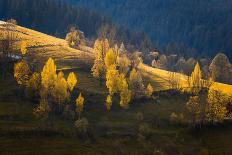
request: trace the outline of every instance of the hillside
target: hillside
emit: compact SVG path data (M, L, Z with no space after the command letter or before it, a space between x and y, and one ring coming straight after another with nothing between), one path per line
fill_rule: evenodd
M85 69L90 69L94 59L93 50L91 47L81 46L79 50L70 48L65 40L54 37L29 29L17 25L16 30L17 37L20 39L27 40L30 42L29 47L28 59L33 63L39 64L40 67L49 57L53 57L57 64L59 69L70 69L78 67ZM139 67L144 78L146 83L151 83L154 87L156 91L170 89L170 84L169 80L171 72L151 67L144 64L140 64ZM225 93L232 95L232 86L224 84L218 83L214 83L213 87L217 90L219 90ZM185 89L188 85L187 76L184 75L177 72L177 76L181 84L180 87ZM1 33L4 33L4 27L0 26Z
M28 54L24 59L40 68L49 57L54 58L59 71L62 70L64 74L57 75L67 77L71 71L77 74L77 83L67 100L61 104L54 101L47 103L45 109L42 107L40 111L42 96L28 98L27 90L22 90L12 75L12 71L9 67L9 74L0 79L0 155L29 155L33 154L54 155L72 155L76 154L103 155L143 154L150 155L158 154L173 155L200 155L205 152L211 155L232 154L231 141L232 138L230 121L226 116L224 124L218 124L212 127L206 125L200 129L192 127L192 122L187 122L192 118L186 109L186 105L189 99L189 94L183 93L176 93L172 91L157 92L153 93L151 98L134 99L130 104L128 109L121 108L119 98L115 96L110 110L107 110L105 100L109 92L104 85L100 86L99 81L92 76L90 72L90 68L93 62L93 48L85 46L79 47L79 50L70 48L64 40L20 26L16 26L13 32L17 38L16 45L20 44L21 40L25 40L29 43ZM169 89L169 80L171 72L150 67L141 63L138 67L143 76L144 84L151 83L154 87L156 91ZM231 94L232 86L218 83L215 83L215 89ZM187 86L187 77L181 74L175 73L183 88ZM83 94L84 103L81 114L79 112L79 104L77 104L80 94ZM199 94L202 104L206 103L208 93L204 92ZM0 21L0 37L6 32L4 23ZM13 55L18 55L19 46L11 46L17 50ZM85 120L80 127L79 120ZM56 90L65 90L61 86ZM42 93L45 89L40 89L38 93ZM37 111L38 109L42 115L38 116ZM174 113L176 120L171 119ZM40 83L40 79L34 81ZM55 96L60 94L56 91ZM63 80L54 80L60 82ZM47 75L51 73L51 69Z
M65 40L50 36L46 34L19 26L17 26L14 32L19 40L24 40L28 42L29 44L28 56L31 62L40 64L44 62L50 57L54 58L57 62L58 66L62 64L63 65L59 67L64 67L66 66L71 67L75 67L77 65L89 65L92 60L93 60L92 49L87 47L80 47L81 50L70 48ZM3 34L5 30L5 28L1 23L0 28L2 34ZM20 42L15 42L18 43Z

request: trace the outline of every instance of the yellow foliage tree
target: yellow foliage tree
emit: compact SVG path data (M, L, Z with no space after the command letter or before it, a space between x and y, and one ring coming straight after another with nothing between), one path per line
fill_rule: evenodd
M22 41L21 44L21 54L24 55L27 53L27 46L28 46L26 41Z
M26 61L22 60L24 61L21 61L15 64L14 67L14 77L19 85L22 86L26 86L26 84L29 78L30 70L29 66Z
M54 87L52 93L53 99L60 105L66 100L70 97L70 94L69 94L67 81L65 80L63 72L59 72L59 73L55 81L54 82Z
M109 43L107 39L101 40L97 39L95 42L94 46L95 58L94 64L91 70L92 71L92 75L96 78L100 80L100 84L102 84L103 79L105 75L105 71L106 69L104 61L105 56L107 51L109 51Z
M50 57L43 68L42 72L41 73L41 83L44 90L45 91L48 93L52 93L51 92L54 86L54 83L57 77L56 70L56 66L53 59L51 58Z
M192 93L197 93L195 94L199 93L202 87L202 75L199 63L198 62L195 66L195 67L191 75L190 81L191 79L190 85Z
M112 65L116 65L117 56L111 47L108 52L107 52L104 60L106 67L106 68L110 68Z
M106 101L106 106L107 110L110 110L112 105L112 97L109 95L108 94Z
M120 78L120 80L118 81L121 85L120 89L119 87L120 93L120 106L123 108L127 109L129 107L129 103L131 100L131 92L128 87L128 84L125 78ZM121 77L123 77L122 75Z
M130 64L131 64L131 62L128 57L124 54L125 55L121 55L123 56L117 58L117 65L119 66L119 70L121 74L122 73L125 75L128 73Z
M35 98L39 96L39 92L41 87L41 77L40 73L35 72L34 74L33 72L33 74L28 81L26 85L26 93L28 97L32 98L36 97Z
M68 77L67 80L67 81L70 91L74 91L73 90L77 83L77 78L75 74L76 73L71 72Z
M83 98L81 92L76 100L76 111L79 115L79 120L81 116L82 111L83 113L84 103L84 96Z
M46 120L48 119L50 110L51 110L48 104L47 100L43 99L41 99L40 102L40 104L34 109L33 114L38 118L42 120Z
M132 96L135 98L139 98L137 97L143 96L144 88L143 82L140 72L135 69L133 69L130 73L129 80L129 84L131 92L132 90Z
M190 97L188 102L186 104L186 108L188 111L190 115L191 119L191 123L194 125L195 125L200 122L201 113L200 100L199 96L193 96L191 97Z
M154 89L151 85L150 82L147 86L146 91L146 96L149 98L151 98L154 91Z
M116 93L118 92L118 82L119 74L118 70L117 70L113 67L112 67L108 69L106 75L106 87L108 88L109 92L110 95L112 96Z
M231 97L218 91L214 90L212 86L211 86L208 91L208 96L207 115L208 121L212 122L213 123L222 122L226 117L229 111L227 109L227 103L230 103L231 101Z
M128 108L130 100L131 100L131 91L129 90L127 81L124 75L125 74L119 74L119 71L114 68L116 67L111 67L107 70L106 79L106 87L108 88L109 92L110 95L107 97L108 105L112 105L112 101L110 104L110 96L112 99L112 96L116 93L120 93L120 106L124 108Z

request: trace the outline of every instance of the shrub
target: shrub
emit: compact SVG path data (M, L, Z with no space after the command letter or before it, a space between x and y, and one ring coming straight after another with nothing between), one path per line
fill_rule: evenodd
M209 155L209 153L208 149L202 148L199 153L199 155Z
M76 129L77 129L78 134L82 135L86 135L88 131L89 124L87 119L85 118L80 118L82 119L77 119L79 120L75 121L75 125L74 123Z
M143 113L139 112L136 114L136 118L138 122L144 121L143 120L144 118Z
M138 136L138 140L143 140L147 139L151 137L152 132L148 124L146 123L142 123L144 124L140 124L139 126L138 133L139 131Z
M170 123L173 124L177 124L178 122L178 116L174 111L172 114L171 112L170 119Z

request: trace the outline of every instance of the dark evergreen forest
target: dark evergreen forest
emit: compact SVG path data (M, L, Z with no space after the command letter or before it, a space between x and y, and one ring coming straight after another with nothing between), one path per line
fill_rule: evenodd
M159 48L168 53L178 53L194 56L214 56L219 52L223 52L231 58L232 58L232 5L232 0L99 0L68 0L73 4L84 6L107 15L111 15L113 20L116 22L134 29L145 31L152 39L152 41L159 45Z

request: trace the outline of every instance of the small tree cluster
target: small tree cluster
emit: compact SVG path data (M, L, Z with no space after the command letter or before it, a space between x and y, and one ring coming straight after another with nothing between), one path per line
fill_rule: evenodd
M30 67L28 63L24 60L21 61L15 64L14 71L14 76L17 82L21 87L26 89L25 90L26 96L34 100L39 99L40 101L39 105L35 108L34 112L37 117L45 117L40 119L48 118L49 114L46 113L53 111L51 110L53 110L55 106L53 105L57 104L59 108L59 109L64 106L64 103L68 102L70 99L71 92L72 92L77 83L77 79L75 74L74 73L70 73L67 80L65 78L63 72L59 72L57 75L57 71L56 66L53 59L51 58L50 57L44 66L41 73L33 72L35 73L31 74Z
M200 122L201 116L201 111L200 100L199 96L192 96L188 99L190 100L186 103L186 108L190 116L190 121L191 119L190 123L194 126Z
M74 27L73 26L70 30L70 31L66 36L66 41L67 41L69 46L72 47L76 48L77 47L81 44L83 39L84 39L82 36L80 31L79 31Z
M208 91L208 96L207 103L208 103L206 108L207 116L207 120L210 122L215 123L222 122L227 118L231 117L231 112L228 108L228 106L231 102L232 101L232 97L215 90L214 90L212 86L211 86Z

